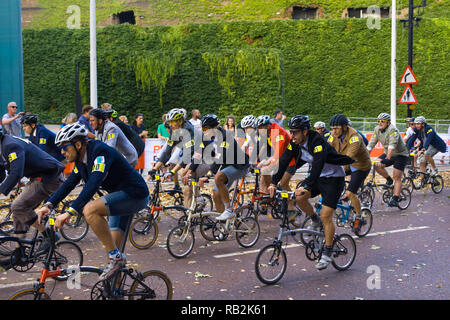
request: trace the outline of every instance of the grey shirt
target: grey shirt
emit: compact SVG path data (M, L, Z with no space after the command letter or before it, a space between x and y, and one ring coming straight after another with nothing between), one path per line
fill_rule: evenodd
M101 132L95 130L96 139L101 141L105 143L111 147L115 149L120 153L127 159L128 163L134 167L138 161L138 157L137 152L135 148L127 138L120 128L111 121L105 121L103 129Z
M14 120L9 124L7 124L3 125L3 127L8 134L19 137L22 137L22 133L21 129L20 118L18 118ZM10 119L14 117L15 116L11 116L9 113L5 113L7 114L4 114L2 119Z

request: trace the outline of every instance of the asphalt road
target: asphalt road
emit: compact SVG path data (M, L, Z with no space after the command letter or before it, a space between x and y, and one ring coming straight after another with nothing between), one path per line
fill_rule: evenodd
M450 190L446 188L436 196L431 190L414 192L410 207L404 211L383 206L378 193L373 209L374 222L371 232L364 238L356 238L357 250L356 260L349 270L340 272L329 266L326 270L318 271L314 268L315 263L306 259L304 248L292 239L288 239L290 246L286 248L288 267L284 277L274 286L263 285L257 278L255 272L255 258L260 249L273 241L279 230L279 220L272 220L265 216L260 218L261 236L255 246L249 249L241 248L233 236L225 242L208 242L196 231L194 250L184 259L174 259L165 248L168 231L177 223L164 215L159 223L159 235L156 245L146 250L139 250L128 244L126 250L129 265L141 271L157 269L166 272L173 284L175 300L327 300L332 299L355 300L398 300L411 299L442 300L450 298L449 239L449 220ZM98 280L95 275L82 276L80 288L69 288L66 282L48 281L46 290L55 299L75 300L89 299L91 286ZM0 273L0 299L6 299L14 292L30 285L40 276L40 264L24 274L11 270ZM88 236L78 243L84 252L84 265L105 266L106 252L90 230ZM350 229L337 228L337 233L348 233L354 236Z

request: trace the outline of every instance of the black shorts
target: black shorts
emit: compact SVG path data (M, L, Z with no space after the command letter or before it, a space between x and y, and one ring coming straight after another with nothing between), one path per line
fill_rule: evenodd
M398 156L392 156L390 160L386 159L386 154L383 154L378 158L382 160L381 163L385 164L387 168L388 167L392 165L393 165L395 169L399 169L397 170L403 171L405 167L408 163L408 157L406 156L396 155Z
M328 178L324 177L318 179L313 185L311 191L311 197L313 198L320 194L322 195L322 204L331 208L336 209L340 197L344 188L345 182L345 177L330 177Z
M355 194L359 191L358 190L363 184L366 178L370 172L370 169L365 171L357 170L353 172L351 172L351 179L347 188L347 190Z

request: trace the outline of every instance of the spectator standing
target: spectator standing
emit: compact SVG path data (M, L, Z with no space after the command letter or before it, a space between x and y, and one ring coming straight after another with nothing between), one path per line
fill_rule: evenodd
M144 117L142 113L137 113L131 126L132 128L139 136L144 142L148 135L148 131L143 123ZM142 174L143 170L145 167L145 151L138 159L138 163L135 168L137 170Z
M88 137L92 139L96 138L95 137L94 131L89 121L89 113L93 108L93 107L89 105L85 105L82 109L82 115L78 118L78 122L79 122L84 125L85 125L88 130Z
M129 125L128 118L124 115L123 115L119 117L120 120L126 124Z
M2 123L3 127L8 134L13 136L22 137L22 133L20 119L24 112L20 112L16 114L18 106L15 102L10 102L8 105L8 113L4 114L2 118Z
M228 116L226 122L223 126L224 129L228 131L233 131L236 137L236 127L235 118L232 116Z
M276 110L274 113L274 117L271 121L277 123L280 127L284 128L284 121L286 118L286 117L281 110Z
M157 136L158 138L163 140L166 141L169 139L170 135L168 131L165 123L167 114L163 114L162 119L162 123L158 125L157 132Z
M201 115L199 110L197 109L195 109L191 111L192 118L189 120L194 127L196 129L201 131L202 126L201 125Z

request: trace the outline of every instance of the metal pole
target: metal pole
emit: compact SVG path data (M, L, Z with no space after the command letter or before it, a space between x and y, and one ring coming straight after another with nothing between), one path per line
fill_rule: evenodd
M396 37L397 33L396 18L396 0L392 0L391 15L392 15L391 20L391 101L390 105L391 109L391 121L395 127L396 125L396 103L397 105L396 97Z
M413 42L414 12L414 0L409 0L408 22L408 64L410 67L412 71L413 69ZM411 106L407 104L407 117L412 117L412 111L409 107ZM411 87L412 89L412 84Z
M90 103L92 107L97 108L98 103L97 100L97 68L96 45L96 0L90 0Z

